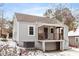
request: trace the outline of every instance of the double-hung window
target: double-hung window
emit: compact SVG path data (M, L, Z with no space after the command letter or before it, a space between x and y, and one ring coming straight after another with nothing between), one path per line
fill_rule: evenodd
M31 25L29 28L29 35L34 35L34 29Z
M31 26L28 26L28 33L29 35L34 36L35 34L35 28L32 24Z

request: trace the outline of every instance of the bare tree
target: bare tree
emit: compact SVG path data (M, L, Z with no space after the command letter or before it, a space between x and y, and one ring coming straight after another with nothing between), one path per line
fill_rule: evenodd
M2 38L2 32L3 20L3 9L2 8L4 4L2 2L0 5L0 13L1 21L0 28L1 32L0 35Z
M67 4L58 4L56 8L55 7L55 11L54 13L52 9L48 9L45 13L44 16L51 18L50 17L50 16L54 16L56 19L65 24L69 27L69 30L73 30L75 26L74 19L75 21L75 18L72 14L71 10L67 7L65 5Z

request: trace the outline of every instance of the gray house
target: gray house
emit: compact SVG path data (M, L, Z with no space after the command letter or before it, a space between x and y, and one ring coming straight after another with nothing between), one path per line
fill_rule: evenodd
M62 23L60 22L56 19L55 18L51 19L45 17L41 17L32 15L23 14L19 13L15 13L15 15L13 19L14 20L13 33L13 40L17 41L20 46L23 46L27 48L35 48L40 49L44 51L49 50L63 50L68 49L69 45L68 34L68 27Z
M79 36L69 36L69 46L79 48Z
M79 27L75 30L77 31L69 31L68 34L69 42L69 46L79 48Z

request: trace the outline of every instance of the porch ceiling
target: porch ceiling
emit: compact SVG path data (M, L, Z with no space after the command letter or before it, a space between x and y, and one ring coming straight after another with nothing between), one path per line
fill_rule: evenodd
M37 27L47 26L51 26L60 27L65 27L63 25L57 24L50 24L46 23L42 23Z

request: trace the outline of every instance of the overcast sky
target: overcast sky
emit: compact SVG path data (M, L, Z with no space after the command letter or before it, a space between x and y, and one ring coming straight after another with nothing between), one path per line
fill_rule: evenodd
M59 4L55 3L57 4L51 3L5 3L7 4L2 4L4 5L0 7L0 9L3 9L5 14L5 17L11 19L13 16L15 12L21 13L30 14L34 15L43 16L44 12L48 9L53 8L53 9L57 7ZM70 3L72 4L63 4L63 8L64 6L67 7L72 10L73 13L78 13L79 8L79 4L75 3ZM73 12L74 10L78 10L75 12Z

